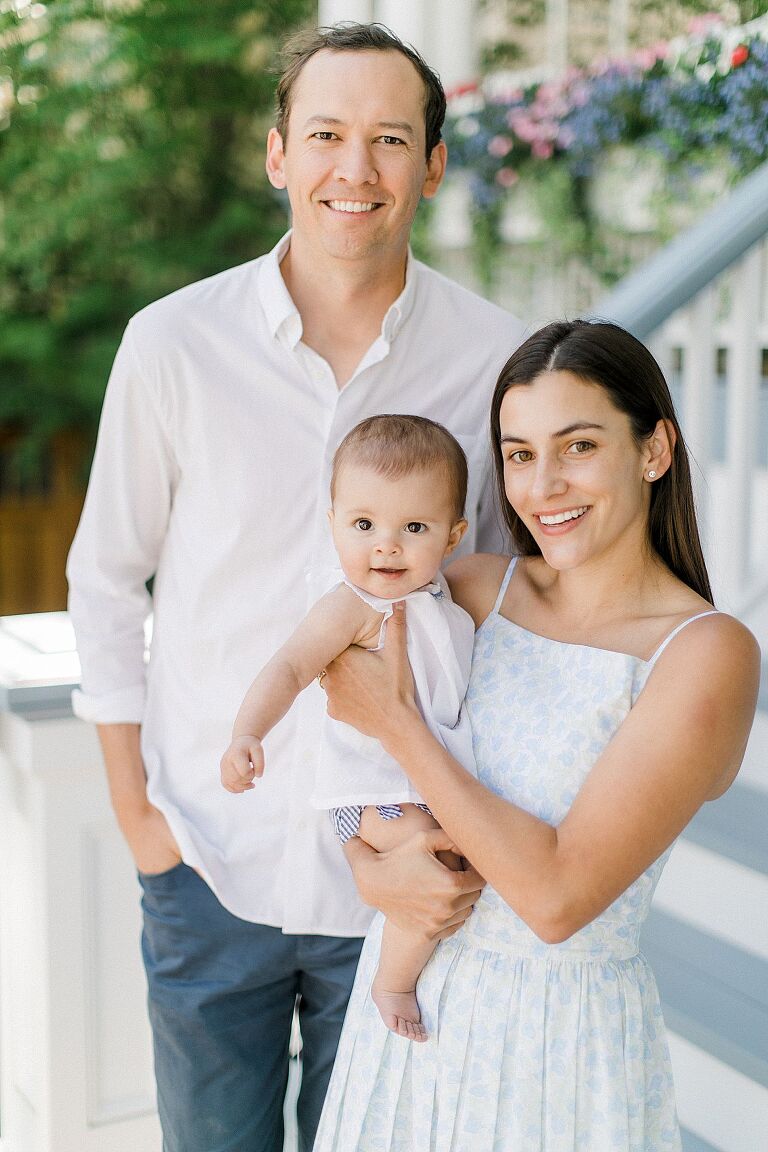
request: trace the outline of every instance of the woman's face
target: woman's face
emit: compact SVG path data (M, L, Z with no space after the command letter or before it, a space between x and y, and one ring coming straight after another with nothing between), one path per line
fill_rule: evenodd
M506 497L536 541L547 564L558 570L570 570L608 555L638 555L645 545L651 489L645 474L654 449L653 437L639 447L632 436L629 418L614 406L607 392L598 384L587 382L567 371L542 373L530 384L511 387L504 397L499 414Z

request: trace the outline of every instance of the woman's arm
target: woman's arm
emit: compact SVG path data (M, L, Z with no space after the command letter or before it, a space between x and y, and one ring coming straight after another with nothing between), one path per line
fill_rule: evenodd
M352 652L334 663L324 684L329 691L329 713L378 738L402 766L447 833L478 870L544 941L561 942L599 915L668 847L703 803L726 789L739 769L756 704L760 651L750 633L733 618L713 615L693 624L669 645L632 710L594 766L565 819L556 829L489 791L455 761L430 734L414 705L404 640L404 606L390 620L383 657L362 668Z

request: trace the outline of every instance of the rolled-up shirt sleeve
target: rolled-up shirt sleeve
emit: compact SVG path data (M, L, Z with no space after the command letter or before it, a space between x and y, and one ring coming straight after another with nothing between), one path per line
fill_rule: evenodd
M152 607L146 583L156 571L167 529L178 472L168 435L168 412L164 410L157 384L141 366L132 326L129 325L117 354L107 388L84 508L68 559L69 611L75 631L82 672L80 689L72 693L74 714L93 723L141 723L145 700L145 626Z

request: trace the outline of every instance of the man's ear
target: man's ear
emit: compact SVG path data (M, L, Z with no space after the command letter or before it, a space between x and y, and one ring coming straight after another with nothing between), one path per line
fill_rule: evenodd
M447 150L444 142L440 141L433 149L427 164L427 170L422 190L422 196L426 199L430 199L436 195L445 174L447 159Z
M269 132L267 141L266 162L265 166L268 178L273 187L283 190L286 186L286 180L284 172L284 165L285 157L283 140L277 129L273 127Z

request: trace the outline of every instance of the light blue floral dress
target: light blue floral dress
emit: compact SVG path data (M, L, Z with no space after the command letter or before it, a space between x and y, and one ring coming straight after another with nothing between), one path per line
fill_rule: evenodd
M668 1050L655 980L638 947L638 938L668 851L629 887L604 913L561 945L545 945L489 885L484 889L466 926L438 947L419 980L417 994L429 1040L422 1044L408 1042L387 1030L368 994L378 958L382 918L377 917L363 949L314 1152L680 1152L680 1140ZM612 651L554 641L529 632L498 614L512 568L510 564L493 611L478 630L466 706L471 720L478 775L486 787L555 826L562 821L589 771L637 699L662 648L649 661Z

